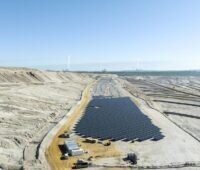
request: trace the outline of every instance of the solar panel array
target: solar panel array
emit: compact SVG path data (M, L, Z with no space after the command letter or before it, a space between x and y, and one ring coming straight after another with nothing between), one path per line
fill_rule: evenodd
M141 141L145 140L150 139L158 140L164 137L161 133L159 128L152 124L151 120L139 110L137 106L127 97L115 98L109 98L95 97L88 105L84 114L80 120L75 127L75 132L80 135L84 137L89 137L96 138L104 140L108 139L113 140L123 140L130 141L137 140Z

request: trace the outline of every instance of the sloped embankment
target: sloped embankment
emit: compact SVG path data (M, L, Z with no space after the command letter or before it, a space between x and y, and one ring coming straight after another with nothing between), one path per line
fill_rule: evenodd
M36 164L35 159L38 155L37 150L39 145L43 138L66 114L80 99L82 91L91 80L91 79L88 75L82 74L59 72L40 71L40 70L21 68L0 68L0 125L1 129L0 136L0 169L19 169L22 167L31 167Z
M64 72L45 71L37 70L38 69L19 68L0 68L0 83L41 83L54 82L58 82L75 81L77 80L78 81L85 78L84 77L85 75L76 73Z

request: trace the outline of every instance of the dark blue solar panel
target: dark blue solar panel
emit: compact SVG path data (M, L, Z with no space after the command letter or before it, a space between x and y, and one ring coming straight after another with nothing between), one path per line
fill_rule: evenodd
M152 124L151 120L139 110L139 109L128 97L116 98L106 98L99 96L101 97L95 97L88 105L84 114L80 120L77 124L75 128L76 133L80 135L84 135L86 137L100 138L104 140L106 139L121 140L125 139L126 140L135 140L137 139L141 141L149 139L153 139L158 140L164 137L161 133L159 128Z

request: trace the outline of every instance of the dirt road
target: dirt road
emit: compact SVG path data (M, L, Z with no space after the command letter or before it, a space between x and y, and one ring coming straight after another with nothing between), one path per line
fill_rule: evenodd
M63 139L58 137L65 132L64 131L70 130L70 129L80 115L80 114L86 106L90 99L90 90L93 84L91 82L86 88L83 93L82 98L79 105L78 104L74 111L68 118L66 123L65 124L58 132L54 137L51 144L50 145L45 153L48 161L52 169L61 170L68 169L69 165L66 164L66 162L61 160L60 158L62 154L60 149L59 146L63 144Z

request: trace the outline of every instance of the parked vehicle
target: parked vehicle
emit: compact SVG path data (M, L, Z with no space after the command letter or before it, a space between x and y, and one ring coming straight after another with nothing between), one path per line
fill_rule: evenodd
M87 143L97 143L97 140L95 139L90 138L86 138L85 141Z
M104 146L110 146L111 145L111 141L108 141L104 143Z
M87 168L90 164L91 166L91 163L87 161L81 159L77 160L77 161L74 165L73 169L83 168Z
M135 153L128 153L127 156L126 160L127 159L128 160L133 164L137 164L137 157Z

